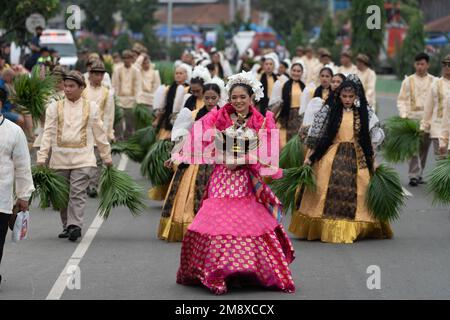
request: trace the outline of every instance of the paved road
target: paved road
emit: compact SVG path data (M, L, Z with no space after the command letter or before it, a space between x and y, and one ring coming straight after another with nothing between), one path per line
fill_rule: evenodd
M53 211L44 211L33 208L30 240L17 244L11 244L9 234L1 270L4 280L0 288L0 299L45 299L49 297L67 299L293 299L450 299L450 275L448 268L450 261L450 208L436 208L431 206L431 202L423 187L409 189L405 165L395 167L400 171L403 184L414 194L408 201L400 220L392 225L395 235L392 240L363 240L350 245L338 245L294 240L296 259L291 266L297 289L296 294L286 294L253 288L231 290L228 295L216 297L201 287L180 286L175 283L175 277L178 266L181 243L165 243L155 238L162 206L160 202L148 202L149 210L142 216L134 218L125 210L115 210L109 219L98 228L97 220L81 245L57 238L57 234L61 231L58 213ZM65 289L65 279L57 281L71 257L73 263L79 263L81 289ZM365 284L369 275L365 272L370 265L380 266L381 274L381 290L369 290ZM379 113L382 119L395 114L395 96L383 96L378 99L381 105ZM98 201L89 199L86 212L85 232L94 220ZM147 188L149 184L141 178L136 164L129 161L126 170Z

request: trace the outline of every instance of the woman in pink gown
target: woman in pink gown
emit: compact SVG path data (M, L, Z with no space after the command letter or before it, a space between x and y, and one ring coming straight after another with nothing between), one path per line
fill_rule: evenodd
M255 86L255 81L248 73L242 73L229 81L228 88L231 102L218 110L213 110L206 116L195 123L190 133L191 145L200 139L203 148L200 163L210 163L214 166L200 209L187 231L182 245L180 266L177 275L177 284L202 284L216 294L223 294L227 292L227 283L256 284L290 293L295 291L293 279L288 266L294 259L294 251L291 243L280 222L281 218L282 205L270 189L262 182L261 174L267 166L259 163L239 165L217 163L212 161L212 157L205 156L206 145L218 137L206 141L197 134L212 129L222 133L231 128L241 128L248 133L254 133L261 138L264 134L270 137L271 129L276 129L273 113L267 112L265 119L252 104L252 98L258 98L259 88ZM172 156L173 160L199 164L199 159L193 160L194 151L189 154L184 147L183 151ZM271 170L269 175L276 179L281 177L281 169ZM259 143L261 149L261 139Z

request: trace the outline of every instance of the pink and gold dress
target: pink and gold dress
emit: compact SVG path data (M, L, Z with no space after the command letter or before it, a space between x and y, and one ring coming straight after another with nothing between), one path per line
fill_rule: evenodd
M177 275L177 284L202 284L216 294L223 294L227 292L227 284L232 280L237 281L241 284L248 283L257 284L286 292L294 292L295 288L289 265L294 259L293 247L280 222L282 209L282 205L267 185L263 183L260 173L261 164L242 165L231 171L225 164L215 164L199 211L189 227L183 240L180 265ZM229 104L218 110L212 111L201 120L196 122L193 127L201 123L203 131L213 127L221 131L233 125L230 115L234 112L234 107ZM276 129L272 112L267 112L266 119L252 106L251 114L247 122L248 127L258 132L262 129ZM189 156L179 154L173 158L184 162L193 163ZM279 179L281 169L272 176ZM191 139L196 138L191 133Z

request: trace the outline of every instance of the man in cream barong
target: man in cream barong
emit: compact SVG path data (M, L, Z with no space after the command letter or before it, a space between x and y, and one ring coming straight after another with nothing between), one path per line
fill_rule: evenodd
M448 103L450 99L450 53L442 60L442 77L433 82L433 83L425 104L424 117L421 123L421 129L431 136L430 137L435 145L440 141L440 154L445 155L448 143L448 130L449 126L448 111Z
M75 241L80 237L83 224L84 210L87 196L86 192L92 167L96 167L96 158L94 152L94 143L98 148L100 155L106 165L112 166L111 150L97 104L82 97L82 92L86 86L83 75L77 71L71 71L64 76L64 83L65 99L53 102L47 107L45 124L41 147L37 156L37 165L45 165L51 148L52 152L50 158L49 167L68 180L70 187L68 207L60 211L63 228L63 232L58 237L67 238L71 241Z
M6 91L0 89L0 180L0 263L1 263L6 236L10 219L13 212L14 198L14 194L17 199L15 203L18 211L28 211L28 203L34 188L31 172L30 157L27 140L25 135L21 128L4 117L1 112L2 107L6 100ZM0 274L0 283L2 278Z
M119 140L126 140L134 133L135 123L133 110L141 93L142 84L141 73L133 64L133 53L129 50L125 50L122 55L123 60L123 64L115 68L112 79L112 84L116 95L117 95L119 103L124 112L125 131L124 129L122 121L116 126L116 135Z
M114 122L115 110L114 99L112 90L102 84L106 70L103 62L97 60L93 62L90 68L87 86L83 92L83 97L90 101L95 102L99 108L100 112L100 117L103 123L103 127L106 133L109 142L114 141ZM98 183L100 177L102 161L97 147L95 147L95 153L97 161L97 167L92 167L89 185L87 191L88 195L93 198L97 197Z
M397 99L397 105L400 117L405 118L422 121L424 114L425 104L435 78L434 76L428 73L429 63L429 56L425 53L419 53L415 58L414 66L416 71L414 74L407 77L403 80L398 98ZM424 134L419 155L412 158L409 165L409 176L410 180L409 185L414 187L424 182L422 177L427 158L429 148L432 141L429 134ZM436 153L438 149L438 144L436 140L432 143Z

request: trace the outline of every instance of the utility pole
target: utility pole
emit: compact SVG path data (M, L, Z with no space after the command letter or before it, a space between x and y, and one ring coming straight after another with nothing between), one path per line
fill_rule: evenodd
M170 47L171 43L172 27L172 20L173 4L173 0L168 0L168 9L167 26L167 30L166 47L167 45L166 57L167 61L170 61Z
M234 21L235 15L235 0L229 0L229 17L230 21L228 22L232 23Z
M247 22L251 19L251 0L243 0L245 1L244 14L244 21Z
M335 14L335 1L333 0L328 0L329 13L332 18L334 18Z

